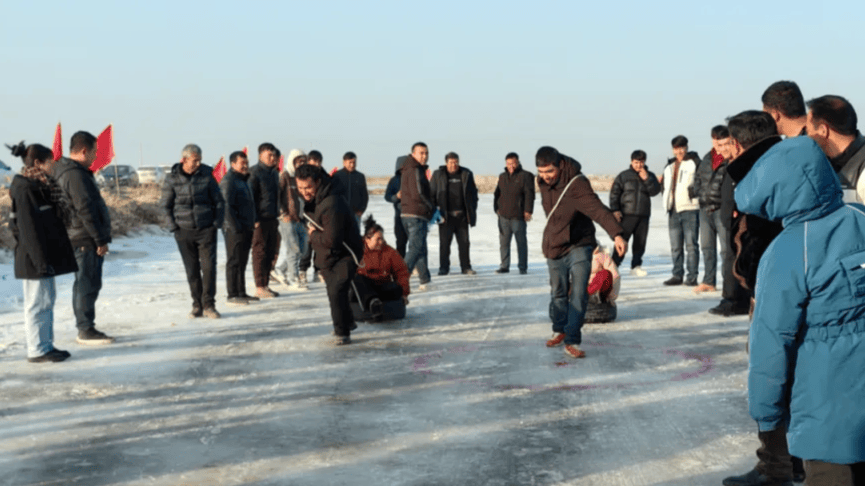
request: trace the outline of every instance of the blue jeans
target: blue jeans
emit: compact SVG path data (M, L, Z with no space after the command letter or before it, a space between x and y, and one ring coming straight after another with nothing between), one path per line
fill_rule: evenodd
M76 327L80 332L95 327L95 304L102 286L102 269L105 257L97 256L96 248L76 247L75 254L78 269L75 273L73 288L73 308L76 321Z
M696 282L698 273L699 259L698 246L699 218L699 210L678 212L674 210L669 214L668 225L671 248L671 254L673 262L673 276L681 278L686 274L683 267L684 259L683 245L687 253L687 282Z
M427 243L428 221L425 219L403 216L402 223L408 236L408 247L405 259L406 264L410 273L417 267L421 284L428 283L431 279L428 267L428 254Z
M308 234L302 222L285 222L280 219L278 229L281 239L277 262L274 267L275 271L283 275L292 283L298 283L299 266L301 258L306 250Z
M28 359L41 356L53 350L53 309L56 297L55 277L47 277L36 279L23 279L23 286L25 335Z
M520 271L527 271L527 256L528 252L527 245L527 238L526 233L527 227L525 219L510 219L499 216L498 223L500 246L501 263L500 267L507 270L510 266L510 244L512 235L516 241L518 257L518 267Z
M729 230L723 223L719 209L708 213L705 208L701 208L700 213L700 247L703 255L704 265L704 274L703 283L712 286L716 286L717 260L718 249L716 243L716 239L720 241L720 250L722 262L732 258L729 237Z
M553 332L565 334L564 344L568 345L581 343L581 330L587 306L588 298L587 286L591 271L593 248L589 246L572 247L568 253L557 259L547 259L550 277L551 291L551 300L549 310Z

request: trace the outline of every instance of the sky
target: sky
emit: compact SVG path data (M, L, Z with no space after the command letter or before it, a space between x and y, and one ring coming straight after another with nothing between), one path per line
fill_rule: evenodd
M4 25L0 30L0 141L51 144L56 123L62 122L65 151L73 132L86 129L95 135L113 123L117 164L164 165L176 162L185 143L201 145L205 164L215 165L219 157L248 146L254 163L258 144L271 141L285 153L294 148L322 151L326 168L339 166L346 150L358 154L358 169L369 176L392 175L396 157L408 153L416 140L429 144L431 167L443 165L446 152L458 152L462 165L483 176L501 173L507 152L518 152L525 168L534 171L534 154L541 145L551 145L580 161L587 174L615 174L627 168L632 150L646 150L650 169L659 172L671 154L670 139L682 133L701 154L710 148L709 129L742 110L761 108L760 95L775 80L795 80L808 100L825 94L843 95L865 114L865 64L861 63L863 2L746 1L708 2L661 0L657 2L500 1L373 2L309 1L185 2L47 1L3 2ZM22 164L3 149L0 158L15 169Z

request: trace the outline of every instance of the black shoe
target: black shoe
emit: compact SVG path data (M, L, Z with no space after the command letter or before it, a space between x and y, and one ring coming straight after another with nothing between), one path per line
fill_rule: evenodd
M333 344L337 346L347 345L351 344L351 338L348 336L338 336L334 339Z
M240 296L248 301L253 302L260 301L260 298L255 296L247 295L249 294L243 294L245 295Z
M709 313L726 317L730 317L740 315L748 315L750 310L748 307L738 306L731 301L727 300L723 300L719 305L713 308L709 309Z
M221 314L216 310L214 306L209 306L204 309L202 314L203 316L208 318L215 319L221 318Z
M527 270L519 270L519 272L521 275L525 275L527 274Z
M61 362L65 360L71 356L69 352L61 350L55 348L50 351L40 356L32 358L27 358L28 362L34 363L55 362Z
M371 300L369 304L369 310L373 318L380 318L383 314L383 303L380 299L376 297Z
M438 274L436 275L441 276L445 276L449 274L449 271L447 270L439 270Z
M686 280L684 283L685 286L689 286L694 287L698 285L698 284L695 278L694 280Z
M764 475L755 469L754 469L749 472L740 476L733 476L726 478L722 481L722 486L793 486L793 482L789 479L785 479L771 478Z
M227 299L227 304L231 306L244 306L249 304L249 300L243 297L231 297Z
M505 268L500 268L494 271L496 272L494 273L501 274L509 273L509 269Z
M102 345L114 343L115 339L93 328L86 329L88 330L79 331L76 341L80 344L89 345Z
M663 285L669 286L680 285L684 282L683 281L682 277L675 277L675 276L663 282Z
M197 318L202 316L203 314L203 310L200 304L193 304L192 308L188 316L190 318Z

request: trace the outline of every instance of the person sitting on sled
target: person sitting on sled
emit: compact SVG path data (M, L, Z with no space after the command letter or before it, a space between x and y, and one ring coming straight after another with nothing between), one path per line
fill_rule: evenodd
M363 264L358 269L353 284L355 299L359 301L363 310L370 312L374 318L387 318L384 303L390 301L402 301L402 307L408 304L408 297L410 292L408 267L399 253L384 241L383 228L370 215L364 222L364 229L363 238L365 246Z

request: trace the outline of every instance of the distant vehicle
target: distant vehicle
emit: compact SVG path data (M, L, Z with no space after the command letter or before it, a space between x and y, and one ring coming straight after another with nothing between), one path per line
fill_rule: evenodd
M136 171L132 166L126 165L109 165L98 172L104 179L104 185L112 189L115 185L115 170L116 168L117 183L121 186L135 187L139 185L139 177Z
M11 184L11 182L15 175L15 172L7 165L0 160L0 187L9 188Z
M137 170L139 183L142 184L162 184L165 178L166 172L162 167L150 166L141 167Z

